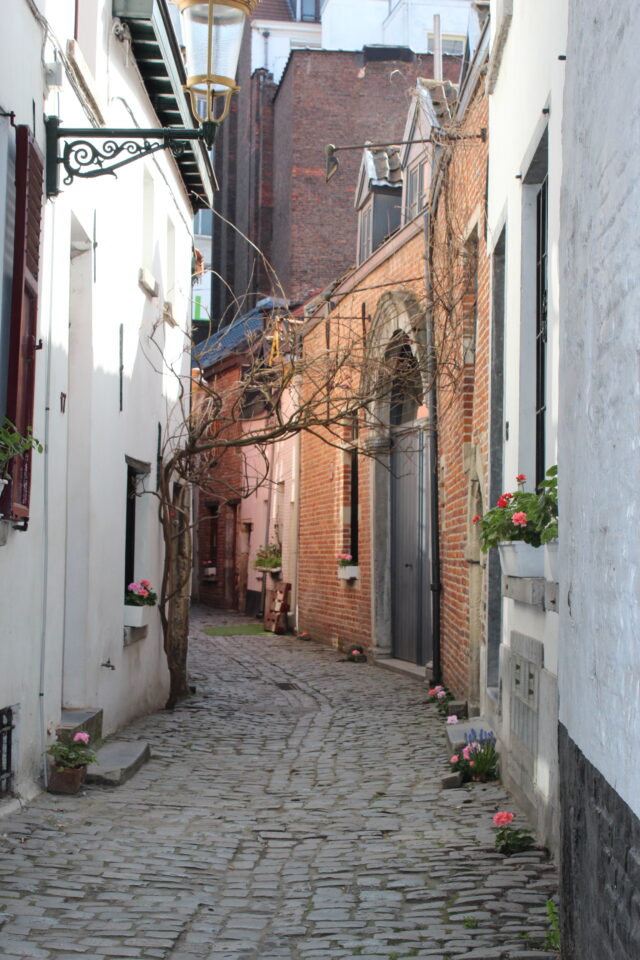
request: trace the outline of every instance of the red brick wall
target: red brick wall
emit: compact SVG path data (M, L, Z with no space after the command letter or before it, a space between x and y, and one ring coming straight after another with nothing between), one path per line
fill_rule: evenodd
M237 503L241 495L243 482L243 459L241 450L232 447L219 454L214 470L210 474L209 479L198 491L199 521L197 531L199 566L199 600L214 607L236 608L238 599L236 560L237 520ZM240 367L234 363L217 373L206 376L212 389L224 396L239 379ZM212 560L216 568L215 579L204 578L201 565L204 560ZM216 526L216 555L211 557L212 523ZM240 432L240 425L234 425L224 434L229 437ZM196 388L194 392L194 410L196 410L202 393ZM210 507L218 503L218 518L212 521Z
M325 183L325 148L328 143L339 145L364 143L366 139L384 142L401 139L416 78L433 76L432 55L426 55L411 62L389 60L366 63L362 52L294 50L275 99L274 174L274 233L272 250L273 264L289 297L296 298L325 285L355 262L357 229L353 206L357 177L362 157L360 150L339 153L340 170L329 183ZM444 78L457 80L460 67L459 58L444 57Z
M349 505L349 468L342 451L323 442L319 437L304 433L301 443L300 524L299 559L299 627L321 641L340 644L358 643L369 649L372 642L371 602L371 553L372 549L371 482L372 460L362 455L359 460L359 580L350 582L338 579L336 554L346 551L349 543L345 512ZM390 259L364 276L361 282L346 296L335 293L336 306L328 316L335 326L352 321L356 330L360 330L362 304L369 322L375 314L380 298L392 288L410 291L424 304L424 281L420 278L424 275L423 236L409 228L405 235L411 236ZM305 342L305 350L313 351L322 350L325 345L325 325L323 320Z
M459 696L474 698L477 685L477 664L473 660L470 633L470 565L479 559L475 529L471 517L484 508L470 498L474 464L481 463L481 482L486 490L488 455L489 380L490 363L489 266L485 241L485 199L488 146L479 140L459 141L451 150L451 160L434 220L434 274L451 273L436 309L436 322L447 339L447 370L441 370L439 388L439 421L438 425L441 581L441 649L444 682ZM467 112L459 134L474 134L487 127L487 103L481 83ZM477 240L475 268L461 255L474 223ZM472 338L475 312L475 352L464 348ZM453 308L449 317L445 308L447 295Z
M477 661L471 656L470 595L470 563L479 561L475 528L470 521L477 505L470 497L473 474L469 460L479 463L480 480L486 489L488 453L489 379L489 265L485 242L485 189L487 145L476 139L461 142L450 151L448 214L445 210L444 193L435 215L434 270L441 285L440 300L451 302L451 317L435 303L436 321L443 363L438 392L439 416L440 541L441 559L441 655L445 683L460 697L473 697L478 682ZM344 530L345 479L341 453L306 434L302 439L300 539L300 627L326 642L346 641L371 646L371 548L370 465L362 461L359 486L361 526L360 577L356 586L337 580L335 554L345 547ZM363 301L368 315L374 315L381 296L390 289L411 289L425 305L425 289L422 280L407 281L424 273L424 240L421 232L398 249L391 258L368 274L351 294L341 299L337 287L332 317L359 317ZM487 125L487 101L480 86L459 133L477 133ZM473 230L477 233L476 269L468 269L460 253ZM322 323L309 340L318 348L324 344L325 331ZM447 278L442 271L442 261L459 275ZM474 326L476 340L474 353L468 349ZM449 247L455 247L455 255L450 258Z

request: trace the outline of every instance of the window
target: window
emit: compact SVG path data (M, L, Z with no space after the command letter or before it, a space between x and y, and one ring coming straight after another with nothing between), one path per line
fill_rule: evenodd
M176 234L175 227L171 219L167 218L167 225L166 268L166 277L165 300L164 315L165 319L175 323L173 316L173 307L176 301L175 293L176 275Z
M478 262L478 235L476 227L465 244L463 261L465 292L462 300L463 338L464 364L470 366L475 364L477 329Z
M548 210L547 195L547 179L546 175L540 186L536 201L536 323L535 328L536 350L536 398L535 402L536 436L535 446L536 458L536 487L541 483L545 475L546 411L547 296L548 292L547 275L548 247L547 214Z
M300 0L300 14L299 16L300 20L305 21L315 22L319 20L319 0Z
M218 539L219 506L217 502L207 502L206 505L205 523L203 532L204 536L201 542L201 548L203 552L203 562L209 562L210 566L217 567Z
M12 736L15 725L14 720L14 713L11 708L7 707L0 710L0 797L9 795L12 791L13 779L13 763Z
M460 36L448 35L441 38L442 53L445 55L462 56L465 51L465 38ZM428 53L434 54L434 36L431 32L428 36Z
M194 222L194 234L201 236L211 236L213 225L213 212L209 209L202 209L197 212Z
M355 566L359 561L359 474L358 453L357 446L354 446L349 455L350 462L349 481L349 520L350 524L349 539L349 552L352 558L352 562Z
M360 214L359 229L359 263L364 262L370 254L372 249L372 229L373 205L371 201L362 209Z
M548 205L547 198L548 176L548 130L544 130L523 181L523 263L525 268L523 313L527 337L525 348L533 358L527 368L526 392L531 428L527 444L534 457L534 463L529 467L534 469L536 487L544 479L546 462L547 362L548 261Z
M137 506L138 498L143 478L149 474L151 469L150 464L142 462L130 457L125 457L127 465L126 500L125 564L125 572L124 585L126 590L129 583L135 580L136 566L136 546Z
M142 222L143 235L142 240L142 273L141 282L148 285L155 286L153 266L154 266L154 182L150 173L145 169L143 183L143 199Z
M408 170L406 181L405 210L405 221L413 220L424 208L424 198L425 194L424 190L425 172L426 164L423 160Z
M15 222L7 379L6 414L22 435L33 425L36 353L37 349L38 284L43 196L43 158L26 125L16 127L15 190ZM5 512L9 498L9 518L27 525L29 515L31 464L31 454L29 453L14 462L11 472L11 483L5 494Z

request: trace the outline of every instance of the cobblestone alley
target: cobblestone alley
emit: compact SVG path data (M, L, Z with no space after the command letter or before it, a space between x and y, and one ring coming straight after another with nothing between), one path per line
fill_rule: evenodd
M18 814L0 820L0 956L4 958L166 958L170 960L330 960L345 958L533 959L551 956L540 949L547 927L545 902L555 892L556 872L540 851L504 859L493 851L492 813L513 807L500 785L475 785L469 790L440 790L440 778L448 769L444 731L419 682L372 666L345 662L339 653L316 644L280 637L205 637L199 628L221 617L201 610L194 618L191 672L198 693L173 713L161 712L130 725L123 735L149 740L153 759L120 789L89 787L77 797L42 796Z

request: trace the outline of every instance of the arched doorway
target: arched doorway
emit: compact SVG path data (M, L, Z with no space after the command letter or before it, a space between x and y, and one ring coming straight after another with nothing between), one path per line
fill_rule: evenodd
M374 652L378 658L391 657L422 665L432 657L430 568L429 477L429 417L424 405L423 350L420 336L423 323L423 312L413 294L404 291L387 294L381 299L372 328L380 354L384 354L392 378L388 400L377 407L375 440L377 447L373 468L373 604Z

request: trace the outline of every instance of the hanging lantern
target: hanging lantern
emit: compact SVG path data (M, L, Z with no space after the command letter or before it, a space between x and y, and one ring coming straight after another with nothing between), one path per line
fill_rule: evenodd
M189 93L193 114L201 122L221 123L227 116L230 108L231 96L239 90L235 80L245 20L257 8L258 0L172 0L182 12L188 76L184 89ZM215 102L222 98L222 107L218 109Z

